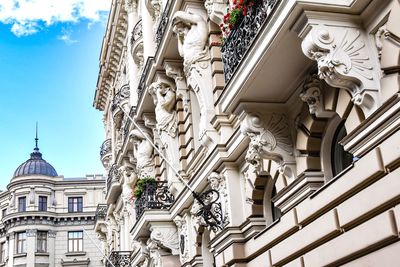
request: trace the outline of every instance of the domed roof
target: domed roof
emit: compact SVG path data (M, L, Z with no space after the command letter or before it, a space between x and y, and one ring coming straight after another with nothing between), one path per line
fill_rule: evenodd
M42 175L54 177L58 175L54 167L42 158L42 153L40 153L37 144L38 139L36 137L36 146L33 152L29 155L32 157L26 161L19 166L14 173L13 178L21 176L34 175Z

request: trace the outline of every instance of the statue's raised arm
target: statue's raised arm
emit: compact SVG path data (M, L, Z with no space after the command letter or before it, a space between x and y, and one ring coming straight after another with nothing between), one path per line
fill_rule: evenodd
M180 55L184 58L184 62L185 68L188 68L189 66L205 56L206 53L205 49L205 45L207 41L208 32L207 31L207 25L206 21L203 17L199 15L181 11L177 11L174 15L172 20L173 30L177 35L178 39L178 48Z

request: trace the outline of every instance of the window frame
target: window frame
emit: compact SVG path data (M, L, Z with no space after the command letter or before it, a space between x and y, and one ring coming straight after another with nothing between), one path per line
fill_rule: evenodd
M84 246L83 231L68 231L67 236L67 240L68 244L67 245L67 249L68 253L75 253L84 252L83 248ZM76 234L80 234L80 236L76 237L74 235ZM70 236L72 233L72 237ZM75 247L76 245L77 247L77 248Z
M22 197L18 197L18 212L26 212L26 196L20 196ZM23 200L23 205L21 205L21 201Z
M83 198L82 196L78 196L76 197L68 197L68 213L74 213L83 212Z
M46 231L37 231L36 240L37 244L36 245L36 252L42 253L46 253L48 248L48 232Z
M38 211L47 211L48 197L46 196L39 196L38 199Z
M17 232L16 235L16 254L26 254L27 248L27 235L25 231L21 232ZM21 238L22 235L25 238Z
M5 263L6 257L6 242L2 242L1 244L0 242L0 263Z

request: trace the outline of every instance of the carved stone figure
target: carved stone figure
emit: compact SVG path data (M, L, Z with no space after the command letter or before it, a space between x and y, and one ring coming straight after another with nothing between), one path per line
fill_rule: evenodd
M168 133L171 137L175 137L177 133L177 117L175 109L176 99L176 95L174 91L171 86L166 83L162 82L156 82L151 84L149 88L149 93L152 95L155 106L155 111L157 124L157 128L159 132L164 132Z
M140 177L150 176L154 176L154 171L153 150L153 146L146 138L152 139L151 134L144 132L147 136L147 138L142 134L138 129L134 129L130 134L133 139L134 147L135 145L134 153L136 157L136 166Z
M179 245L177 231L175 227L162 227L158 228L159 227L150 229L151 230L150 239L160 248L166 248L170 250L173 255L178 255L179 253Z
M125 163L121 168L121 171L124 178L124 181L122 187L122 198L126 207L127 207L128 212L133 216L134 212L132 204L132 194L134 187L134 185L137 179L137 176L134 170L134 166L130 164Z
M178 11L174 14L172 22L173 26L173 31L177 34L178 40L178 49L180 54L184 59L184 64L185 71L186 73L190 65L203 58L206 56L205 43L206 45L208 32L207 31L207 25L205 19L199 15L185 12L181 11Z

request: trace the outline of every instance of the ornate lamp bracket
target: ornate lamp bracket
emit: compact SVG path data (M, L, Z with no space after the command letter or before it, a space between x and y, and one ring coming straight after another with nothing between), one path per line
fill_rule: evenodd
M194 213L195 216L202 218L202 223L209 227L214 232L216 232L223 229L224 225L224 221L221 204L219 200L221 196L217 190L212 189L204 192L200 194L193 191L192 193L194 198L197 200L200 205Z

